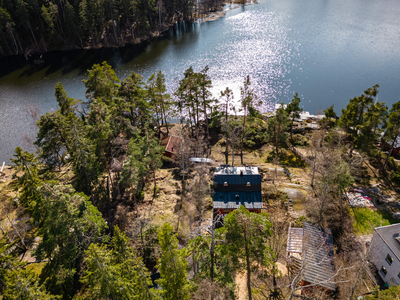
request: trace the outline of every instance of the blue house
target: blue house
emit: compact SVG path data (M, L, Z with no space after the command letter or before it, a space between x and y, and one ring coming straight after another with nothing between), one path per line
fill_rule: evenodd
M251 212L259 213L263 207L261 189L261 174L258 173L258 167L233 167L225 165L222 165L215 170L213 184L214 191L213 196L213 212L214 216L219 215L225 216L230 212L242 205Z

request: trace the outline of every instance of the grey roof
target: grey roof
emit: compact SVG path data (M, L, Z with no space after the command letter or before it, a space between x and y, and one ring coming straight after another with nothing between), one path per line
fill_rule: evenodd
M222 183L226 182L229 184L241 184L246 185L248 181L251 184L256 184L261 185L261 176L260 174L246 175L241 176L239 175L233 175L217 174L219 175L214 175L214 184L224 184Z
M303 251L302 260L305 265L302 277L303 280L312 284L316 284L331 290L335 290L334 277L335 273L333 245L333 238L331 230L329 229L317 226L304 222L303 225Z
M288 254L289 256L290 254L291 253L297 253L301 254L302 253L303 233L303 228L295 228L291 227L289 228L287 246L286 252L287 250Z
M251 167L247 166L243 167L238 167L234 166L234 167L227 165L220 165L220 166L216 168L214 174L221 174L240 175L242 172L243 176L245 174L251 175L252 174L258 174L258 167Z
M229 192L215 191L213 198L213 206L216 210L216 208L230 208L234 209L238 208L242 205L249 209L259 209L263 208L262 197L261 192Z
M194 158L196 157L188 159L193 162L197 162L201 163L202 162L207 163L211 163L213 162L212 159L206 158Z
M400 242L399 242L394 238L396 238L400 237L400 224L394 224L392 225L375 228L375 230L388 246L392 251L395 255L398 261L399 260L400 262Z

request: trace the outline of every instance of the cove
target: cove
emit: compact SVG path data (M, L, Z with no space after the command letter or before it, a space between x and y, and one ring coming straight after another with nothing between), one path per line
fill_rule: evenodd
M61 80L70 97L84 99L85 88L82 81L86 76L86 70L94 64L105 60L112 65L121 80L134 71L142 74L146 78L160 69L165 75L170 93L174 90L185 69L192 65L197 72L207 65L213 82L215 95L227 86L235 91L235 99L239 98L239 88L248 73L266 109L276 102L288 102L296 91L300 94L303 108L313 113L334 104L337 112L347 104L349 99L359 95L367 88L380 83L379 99L389 106L399 100L400 72L400 7L396 0L261 0L259 4L240 8L227 12L226 16L216 21L198 24L177 24L165 35L150 42L118 48L46 53L27 62L22 57L8 57L0 60L0 160L8 162L16 146L23 146L23 135L34 137L35 130L26 114L27 106L37 106L41 114L57 108L54 93L54 85Z

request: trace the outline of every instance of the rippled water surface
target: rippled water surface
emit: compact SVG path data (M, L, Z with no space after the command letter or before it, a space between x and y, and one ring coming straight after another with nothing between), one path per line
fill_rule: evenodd
M365 89L377 83L381 85L379 99L390 105L399 100L400 71L400 5L397 0L261 0L259 4L232 10L223 18L216 21L190 26L177 26L166 36L150 43L122 48L49 53L42 56L43 64L26 63L22 58L8 58L0 61L0 163L4 160L8 162L16 146L23 144L23 135L34 136L35 129L31 125L26 113L28 106L38 106L41 114L57 108L54 93L54 85L60 80L71 97L84 99L84 86L81 80L85 78L87 69L93 64L107 60L114 68L121 79L129 75L131 71L140 72L146 78L154 72L162 70L167 78L170 91L174 90L185 69L192 65L199 72L206 64L210 68L209 73L213 81L215 96L227 86L234 90L236 99L239 99L239 89L245 75L249 75L266 109L276 102L288 102L296 91L301 96L303 108L313 113L334 104L337 111L344 108L350 98L360 95Z

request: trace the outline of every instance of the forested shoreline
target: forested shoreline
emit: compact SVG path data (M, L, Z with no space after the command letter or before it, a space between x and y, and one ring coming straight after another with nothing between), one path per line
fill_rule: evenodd
M50 1L40 0L0 0L0 56L23 54L27 58L35 54L55 50L63 50L106 47L118 47L148 39L165 31L177 22L187 21L192 22L207 15L211 12L221 10L226 1L220 0L215 1L205 0L201 1L183 0L143 0L139 1L125 0L54 0Z
M336 273L334 278L322 278L337 287L333 294L315 292L312 299L351 299L362 294L368 299L388 299L400 291L397 286L382 292L364 287L361 276L367 256L354 236L358 234L355 224L360 223L362 214L349 205L345 194L356 185L356 180L367 186L377 183L395 198L400 180L400 165L389 155L400 134L400 102L395 103L390 110L377 97L379 85L375 85L349 101L340 118L331 105L314 127L300 127L301 100L297 92L287 107L282 103L274 112L263 114L258 110L261 103L248 75L241 83L239 105L235 104L231 88L220 91L218 99L211 93L212 83L206 65L201 71L189 67L182 75L173 94L167 93L164 74L160 71L146 79L134 72L121 81L111 66L105 63L93 65L84 81L86 100L69 97L61 82L54 86L58 109L36 117L37 134L33 141L36 150L32 154L17 147L12 160L12 181L0 184L0 299L71 299L224 300L237 299L240 285L248 300L275 299L292 299L305 287L298 283L302 274L291 277L285 272L287 233L289 226L301 227L304 221L330 229L333 234ZM241 206L222 218L213 215L213 172L218 162L235 166L257 165L262 178L262 201L264 206L259 214L253 213ZM289 211L287 187L300 186L306 194L301 214ZM182 141L176 144L176 162L167 157L160 141L173 135ZM367 211L372 216L385 216L385 222L399 223L382 212ZM213 165L195 162L191 158L213 158ZM379 219L367 221L367 230L383 223ZM169 124L171 117L179 118L179 124Z

